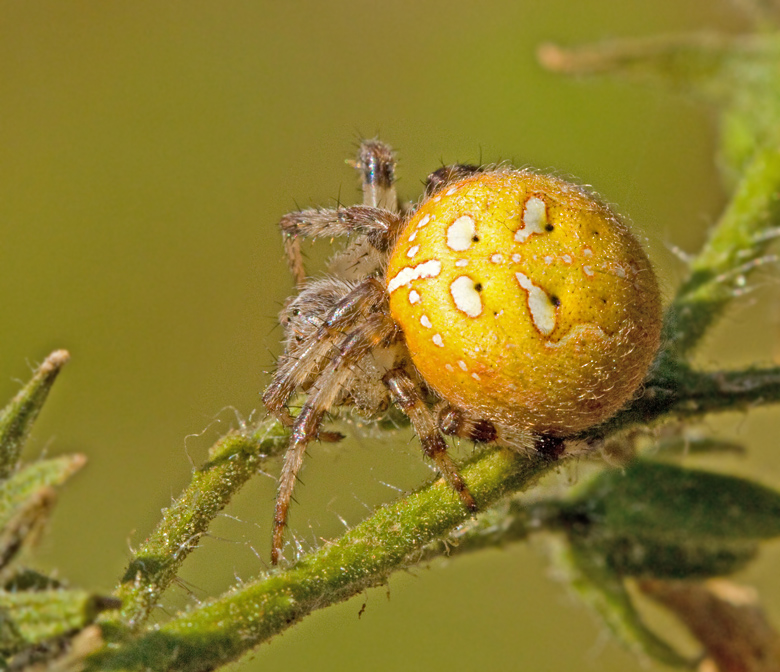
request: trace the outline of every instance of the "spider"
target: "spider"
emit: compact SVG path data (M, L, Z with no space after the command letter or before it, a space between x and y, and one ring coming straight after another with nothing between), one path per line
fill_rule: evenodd
M379 417L394 403L409 418L424 451L470 513L479 507L448 453L443 434L522 451L546 446L554 457L563 450L563 440L610 417L636 393L660 341L660 294L652 267L641 245L609 207L583 188L554 177L504 166L445 165L427 177L423 199L415 206L400 207L394 185L395 157L389 146L377 140L364 140L354 164L362 177L363 204L333 209L310 209L284 215L280 222L287 258L299 289L281 313L286 347L262 400L270 412L292 430L278 486L273 528L272 564L280 561L289 506L306 447L313 439L336 441L341 436L321 429L327 412L338 407L351 407L367 417ZM300 238L329 238L348 235L352 240L331 258L326 277L307 279L300 246ZM307 395L299 414L293 418L286 405L296 392Z

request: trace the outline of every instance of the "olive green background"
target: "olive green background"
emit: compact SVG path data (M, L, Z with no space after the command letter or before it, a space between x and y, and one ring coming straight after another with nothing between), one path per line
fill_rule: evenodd
M86 452L90 464L64 492L50 530L31 562L86 587L110 592L130 556L215 438L242 418L261 413L259 396L279 348L278 308L291 289L275 224L281 214L294 208L357 200L357 179L346 163L361 136L379 135L398 149L401 194L413 200L425 175L443 163L507 160L554 170L590 184L629 217L647 241L669 298L684 270L668 247L695 251L724 201L713 157L713 114L687 99L618 82L570 80L545 73L535 64L534 50L544 40L568 44L707 28L734 32L746 26L726 0L402 2L13 2L0 2L0 400L8 399L50 349L65 347L73 354L38 424L28 455ZM606 637L602 627L551 579L539 549L519 547L420 568L341 606L322 611L257 651L242 669L501 670L640 669L637 662ZM376 506L431 475L409 434L380 442L358 431L341 446L312 446L291 523L304 546L335 535ZM255 574L268 558L275 468L246 487L184 567L181 584L172 588L167 610L213 595ZM771 362L778 335L775 282L766 275L753 281L758 288L720 323L699 358L707 366ZM711 420L703 429L747 444L750 457L710 462L780 487L776 414L764 410ZM758 586L775 621L780 623L780 585L775 572L780 555L775 544L741 578ZM577 466L557 476L562 485L577 479ZM314 264L328 245L310 254Z

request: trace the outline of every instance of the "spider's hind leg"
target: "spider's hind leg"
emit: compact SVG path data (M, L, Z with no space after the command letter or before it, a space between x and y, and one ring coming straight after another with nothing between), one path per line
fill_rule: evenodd
M445 480L460 498L466 508L473 513L478 510L477 504L447 450L447 445L437 427L432 414L424 402L420 390L408 373L403 368L394 368L382 377L394 400L410 420L418 436L425 454L433 461Z
M438 427L443 434L467 439L477 443L492 443L509 448L518 452L524 452L535 449L539 450L539 442L543 440L523 429L472 416L457 408L443 401L436 409L436 422Z

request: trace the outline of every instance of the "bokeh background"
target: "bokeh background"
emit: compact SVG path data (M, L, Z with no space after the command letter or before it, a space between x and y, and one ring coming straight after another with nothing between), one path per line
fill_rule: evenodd
M416 199L425 175L443 163L509 160L579 177L628 215L647 242L670 297L684 269L669 247L694 252L724 203L713 155L713 115L700 105L675 95L610 81L573 81L545 73L535 64L535 48L546 40L568 45L611 38L705 29L735 32L747 26L728 0L445 1L241 2L0 2L0 400L10 399L36 362L57 347L73 354L37 426L28 455L84 452L90 463L64 492L47 536L31 562L78 585L109 592L123 571L132 547L143 539L214 439L240 420L261 413L259 396L280 346L275 314L291 289L275 222L294 208L357 200L356 177L346 163L361 136L380 135L398 150L401 194ZM394 576L387 586L315 615L255 653L241 669L397 670L502 669L638 669L637 662L606 637L602 627L553 580L538 549L519 545ZM407 433L381 441L359 433L340 446L312 446L291 524L304 545L336 535L375 506L430 477ZM189 560L159 617L255 575L268 557L275 470L248 485ZM704 365L725 366L772 361L777 335L774 286L765 276L759 289L727 314L699 356ZM780 487L775 414L764 410L711 420L703 428L749 446L747 459L719 460L718 466ZM758 586L775 621L780 621L779 549L772 547L739 578ZM577 480L576 467L559 475L561 483ZM325 251L311 252L314 266Z

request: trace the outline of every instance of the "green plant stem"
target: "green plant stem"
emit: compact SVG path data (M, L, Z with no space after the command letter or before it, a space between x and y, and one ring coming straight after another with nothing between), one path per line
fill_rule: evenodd
M290 569L265 576L223 597L183 615L115 651L107 651L92 660L92 670L206 670L236 659L252 648L295 623L315 609L346 599L368 588L385 582L391 573L417 562L426 544L449 533L456 526L468 520L469 515L453 492L441 479L396 502L378 509L372 517L354 528L338 540L303 558ZM481 508L488 508L506 494L526 490L543 474L557 466L540 454L519 455L505 449L491 449L474 456L462 469L463 476Z
M663 83L686 93L697 93L711 101L721 104L732 99L737 89L745 84L745 66L763 58L777 57L778 42L774 35L755 35L731 36L705 32L696 34L668 35L610 40L602 43L566 48L548 42L540 46L536 54L540 64L549 71L569 75L616 75L633 80Z
M252 431L232 432L223 437L210 449L209 460L194 472L190 485L164 513L162 519L150 536L135 553L114 595L123 601L123 609L107 615L103 622L104 626L121 625L134 629L143 623L157 603L162 593L175 578L181 565L189 553L196 548L200 539L215 516L227 505L231 498L259 468L260 464L270 456L278 454L287 444L288 434L276 421L265 421Z
M57 376L70 356L66 350L59 350L50 354L38 368L31 379L5 408L0 411L0 480L7 478L17 466L22 448Z
M638 655L647 654L671 667L695 670L696 661L686 659L674 649L645 626L632 601L621 578L609 570L598 556L594 556L575 546L559 542L553 554L553 562L558 572L566 576L566 581L582 600L597 612L605 623L620 640L631 648Z
M447 544L430 547L468 519L453 494L440 481L383 509L339 540L307 556L287 572L265 576L220 599L173 620L100 661L103 669L139 669L148 664L152 669L199 670L234 659L316 609L343 600L371 586L383 583L391 573L445 551ZM169 510L156 530L138 553L118 594L126 601L120 622L139 625L152 608L209 521L256 468L263 454L278 452L286 444L287 430L266 422L251 437L232 433L216 444L211 460L193 475L193 483ZM613 421L601 427L598 435L604 437L631 426L669 417L696 417L713 412L780 401L780 368L731 372L698 373L680 367L678 382L661 393L651 388ZM474 457L462 470L482 509L488 508L506 493L523 491L553 465L539 455L519 456L495 449ZM455 537L459 552L492 546L526 536L527 512L511 516L488 512L472 536ZM210 489L216 489L220 496L214 498ZM157 566L148 561L160 559Z
M666 376L662 379L648 381L642 395L608 421L584 433L582 439L601 439L634 426L644 426L658 420L674 420L697 419L716 412L737 411L780 402L780 367L734 371L701 372L693 370L682 364L665 369Z
M763 234L780 223L780 147L770 146L758 152L746 168L732 200L701 251L691 265L689 277L680 288L666 315L663 336L666 352L677 358L682 358L692 350L731 300L744 292L747 276L762 264L762 258L771 239Z

